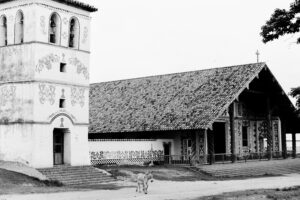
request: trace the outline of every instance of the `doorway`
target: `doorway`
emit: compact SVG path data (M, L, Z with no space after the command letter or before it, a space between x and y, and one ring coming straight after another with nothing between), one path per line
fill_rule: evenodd
M53 134L53 153L54 165L60 165L64 164L64 133L65 133L64 129L54 129Z
M219 122L217 122L213 124L214 143L214 148L215 152L213 153L218 154L225 154L226 152L226 147L225 130L225 123Z
M164 154L164 159L165 163L170 163L171 161L171 157L170 159L171 153L171 142L167 143L164 142L163 144Z

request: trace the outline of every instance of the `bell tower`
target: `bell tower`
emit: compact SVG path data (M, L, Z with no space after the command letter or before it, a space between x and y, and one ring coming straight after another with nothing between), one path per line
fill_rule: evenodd
M88 148L89 102L89 66L90 44L90 13L98 10L94 7L77 1L63 0L7 0L0 4L0 68L1 72L0 79L0 160L16 161L25 163L34 167L50 167L63 164L76 165L90 165Z

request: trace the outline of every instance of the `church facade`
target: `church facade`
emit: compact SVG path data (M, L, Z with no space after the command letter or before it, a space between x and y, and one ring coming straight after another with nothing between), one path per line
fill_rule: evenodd
M89 106L89 71L90 37L90 13L98 10L93 7L76 1L62 0L57 1L41 0L2 0L0 4L0 67L1 71L0 82L0 160L17 161L39 168L44 167L50 167L61 164L80 165L90 165L88 146Z

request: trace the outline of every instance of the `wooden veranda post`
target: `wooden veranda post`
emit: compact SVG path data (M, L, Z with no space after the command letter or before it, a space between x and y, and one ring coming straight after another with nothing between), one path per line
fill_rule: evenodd
M195 162L198 163L200 162L200 153L199 155L200 151L200 134L199 136L200 132L201 131L197 131L195 132L196 136L195 134L196 144L195 144L196 146L195 151L196 149L195 158Z
M230 124L230 128L231 144L231 159L233 163L236 162L236 143L235 126L234 120L235 114L234 114L235 112L234 107L234 103L232 103L229 107L229 112Z
M293 158L296 158L296 133L292 133L292 150Z
M208 163L212 164L215 163L214 148L214 135L213 131L209 131L207 132L208 134L208 140L209 138L208 143L208 151L210 159L209 158L210 162Z
M267 97L266 105L267 109L267 146L268 158L270 161L273 157L273 139L274 137L272 127L272 116L270 103L270 99L271 98Z
M287 152L286 137L286 124L285 120L282 120L281 123L281 132L282 148L282 155L285 160L287 157Z

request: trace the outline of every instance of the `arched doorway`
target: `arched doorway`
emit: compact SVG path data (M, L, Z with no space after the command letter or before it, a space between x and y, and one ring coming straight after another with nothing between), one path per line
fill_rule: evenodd
M69 148L68 149L69 143L68 137L69 131L70 133L69 129L63 128L54 128L53 133L53 164L55 165L59 165L68 164L68 160Z

